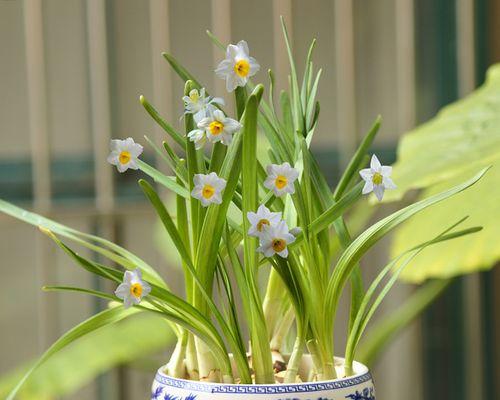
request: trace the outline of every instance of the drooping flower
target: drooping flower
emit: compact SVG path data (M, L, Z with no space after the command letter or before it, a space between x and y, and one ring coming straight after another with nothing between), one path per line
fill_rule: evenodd
M229 145L232 140L232 135L241 129L242 125L236 120L226 117L221 110L215 110L212 116L204 118L198 123L198 128L204 130L209 141L213 143L220 141L225 145ZM192 133L191 131L188 136Z
M367 194L373 191L379 201L383 200L384 191L387 189L395 189L396 186L390 177L392 170L392 166L382 166L376 155L373 155L371 159L370 168L362 169L359 173L362 178L365 182L362 192L363 194Z
M290 166L291 165L287 162L280 165L272 164L267 166L266 170L268 175L264 183L264 186L269 189L273 190L276 196L281 196L287 193L292 194L295 192L294 183L297 178L298 178L299 174L297 170Z
M197 150L202 148L204 145L206 141L205 131L201 129L195 129L190 132L189 132L187 136L188 136L189 140L195 143L195 147Z
M248 235L256 237L260 237L263 232L265 227L269 226L273 226L277 225L280 221L282 217L282 212L272 212L264 205L260 205L256 213L254 212L248 212L247 217L251 225L248 232Z
M115 291L117 297L123 300L124 307L128 308L136 304L139 304L144 297L148 295L151 291L151 286L146 282L142 280L142 274L139 268L138 268L133 271L127 271L124 273L123 282L118 287Z
M120 173L125 172L128 168L132 169L137 170L138 166L136 161L139 156L143 151L143 146L137 143L135 143L133 139L129 137L123 141L118 139L110 141L110 153L107 160L110 164L115 165Z
M193 197L201 201L202 205L205 207L213 203L216 204L222 204L222 192L226 186L226 180L219 178L215 172L211 172L211 173L207 175L201 174L195 174L193 180L195 186L194 187L191 193Z
M260 236L260 245L256 250L263 253L265 257L270 257L277 254L284 258L288 257L288 245L295 241L295 237L291 234L285 221L280 221L279 223L273 226L266 226L263 230Z
M229 44L226 51L226 58L220 62L215 72L219 77L226 80L226 89L230 92L234 91L237 86L243 87L248 83L248 78L256 74L259 70L260 66L254 58L249 56L249 50L247 42L243 40L237 43L237 45Z
M205 88L201 88L200 91L193 89L189 92L189 96L185 96L182 98L184 102L185 110L185 114L193 114L194 121L197 123L203 118L211 116L215 110L217 110L216 104L223 106L225 104L223 98L214 98L210 96L206 96L205 92Z

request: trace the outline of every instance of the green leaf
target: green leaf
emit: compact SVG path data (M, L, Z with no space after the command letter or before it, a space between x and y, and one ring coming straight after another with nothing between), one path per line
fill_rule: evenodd
M177 194L182 196L189 199L189 193L187 189L183 186L178 183L175 177L165 175L156 169L141 160L137 160L137 163L141 171L142 171L149 176L154 179L154 181L158 183Z
M381 122L382 121L380 116L378 116L353 156L342 176L334 192L334 198L337 202L354 178L354 177L358 175L358 172L368 151L380 128Z
M485 84L468 96L442 109L435 118L404 135L398 146L398 160L394 167L393 179L398 186L397 190L387 192L386 199L400 199L409 189L424 188L451 178L466 174L497 162L500 158L500 131L498 127L500 123L500 65L495 65L489 69Z
M444 290L448 287L452 280L431 280L418 289L392 312L380 319L370 327L370 332L361 343L357 351L356 359L366 365L372 368L378 356L397 334L405 328L442 294Z
M140 268L144 275L145 279L160 286L165 288L166 284L158 273L148 264L143 260L124 248L106 239L93 235L84 233L61 224L37 214L30 212L5 201L0 199L0 211L20 220L35 226L45 228L51 231L69 239L91 250L96 252L128 269Z
M73 342L83 336L99 329L103 327L117 322L123 319L139 312L139 310L135 308L131 308L126 310L122 307L117 307L103 311L95 315L71 329L58 339L40 358L25 374L18 383L12 390L7 397L6 400L13 400L19 390L37 368L44 363L47 359Z
M333 320L342 291L347 280L356 264L367 251L383 237L396 227L414 215L433 205L461 192L478 182L484 175L489 168L485 168L469 180L450 189L418 202L404 208L392 214L373 225L357 237L347 249L343 252L329 281L326 296L326 309L332 310L332 315L327 317L332 322L328 321L328 326L333 325Z
M173 341L174 337L168 329L164 319L152 314L141 313L140 315L131 317L114 324L105 326L80 338L55 354L37 369L19 392L19 397L26 400L38 400L44 398L54 398L71 394L90 382L99 375L121 364L131 362L135 364L145 362L144 358L166 348ZM5 398L9 392L22 377L29 367L21 367L3 376L0 382L0 398ZM152 366L151 373L156 368Z
M401 275L401 279L408 282L419 283L430 278L449 278L459 275L492 268L500 258L500 248L497 241L500 236L500 203L494 193L500 181L500 162L495 164L481 181L471 190L459 194L444 204L439 204L432 208L422 212L418 219L411 220L396 232L392 245L391 254L399 254L401 250L422 241L425 236L439 231L441 227L451 223L460 213L470 215L469 220L475 225L484 226L483 230L474 236L461 238L451 242L442 243L429 249L410 265ZM435 185L423 192L421 196L430 196L440 191L445 187L455 183L463 177L458 176L446 182Z
M143 106L153 119L157 122L159 126L163 128L179 145L184 146L186 139L180 134L169 124L164 120L161 117L155 108L141 95L140 97L140 101Z
M451 222L460 212L469 215L472 224L484 226L484 230L474 237L441 244L428 251L403 272L400 278L412 282L421 282L429 278L445 278L492 268L500 259L500 248L496 245L500 232L500 188L498 184L500 177L500 132L498 128L500 121L500 64L489 68L485 84L468 96L444 108L435 118L409 132L401 139L398 149L398 160L394 166L393 179L398 186L397 190L387 192L386 200L400 199L410 189L425 188L420 197L432 195L447 186L464 179L471 171L487 165L493 165L492 169L474 189L461 194L443 205L425 211L418 220L412 221L397 231L393 243L392 254L397 253L401 249L422 240L423 231L437 232L442 225Z

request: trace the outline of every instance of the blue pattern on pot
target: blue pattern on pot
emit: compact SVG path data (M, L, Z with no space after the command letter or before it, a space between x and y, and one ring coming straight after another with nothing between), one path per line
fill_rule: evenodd
M356 374L350 377L328 381L304 383L265 385L224 384L193 381L169 377L163 372L164 367L159 369L153 382L151 400L375 400L375 390L372 377L367 368L361 364L355 362L354 369Z

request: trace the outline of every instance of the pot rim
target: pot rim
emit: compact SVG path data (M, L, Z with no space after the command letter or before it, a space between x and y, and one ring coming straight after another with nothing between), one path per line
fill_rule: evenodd
M371 374L368 368L364 365L354 360L353 367L355 374L347 377L323 381L292 383L258 384L215 383L209 382L194 381L186 379L169 377L164 371L167 366L163 366L158 369L155 379L159 383L170 386L203 392L244 394L247 393L249 388L258 389L252 394L264 394L275 393L278 387L281 393L294 392L307 392L322 391L330 389L342 389L357 385L372 380ZM335 356L335 363L342 363L344 359Z

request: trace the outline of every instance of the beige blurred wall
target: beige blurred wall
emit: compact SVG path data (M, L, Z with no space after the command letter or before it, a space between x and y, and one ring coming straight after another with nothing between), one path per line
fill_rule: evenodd
M82 155L93 156L96 142L107 143L108 138L132 136L138 140L144 135L159 132L138 103L140 93L152 100L172 123L178 124L182 109L182 84L161 58L160 50L169 50L212 91L221 87L212 72L217 59L222 56L205 35L206 28L219 33L225 41L247 40L262 69L256 80L267 83L266 70L273 67L281 83L286 82L287 64L279 26L279 15L286 15L298 61L303 60L312 37L318 38L315 65L324 69L320 88L321 116L314 143L319 148L337 147L348 152L378 114L385 116L379 144L393 144L400 133L414 124L413 28L411 24L412 0L343 1L315 0L238 1L166 0L2 0L0 4L0 160L28 159L45 155L49 160ZM92 312L91 299L69 295L40 294L40 287L48 278L57 283L91 284L89 276L79 271L32 228L0 216L0 274L9 283L3 291L0 312L0 376L15 365L30 360L67 328ZM44 204L43 208L51 217L85 231L96 229L111 238L118 219L125 233L123 243L160 268L174 281L180 279L176 273L168 273L167 267L149 239L155 219L146 206L123 207L110 200L105 176L96 175L99 201L76 205ZM407 388L419 377L418 325L393 345L376 372L379 398L388 399L420 399L418 388L408 394ZM129 372L131 398L144 398L151 377ZM97 388L91 385L71 399L93 399ZM392 308L409 290L402 287L384 307ZM103 56L89 40L102 39L108 50ZM104 159L97 156L98 169L111 172ZM42 113L43 126L33 126L35 113ZM42 157L37 166L41 175L48 173ZM48 139L38 148L37 139L45 132ZM109 119L109 132L96 130L105 126ZM397 366L400 359L408 360L403 367ZM215 93L231 101L226 92ZM104 17L101 22L94 19L95 14ZM48 184L40 193L51 192ZM93 110L98 100L101 107Z

